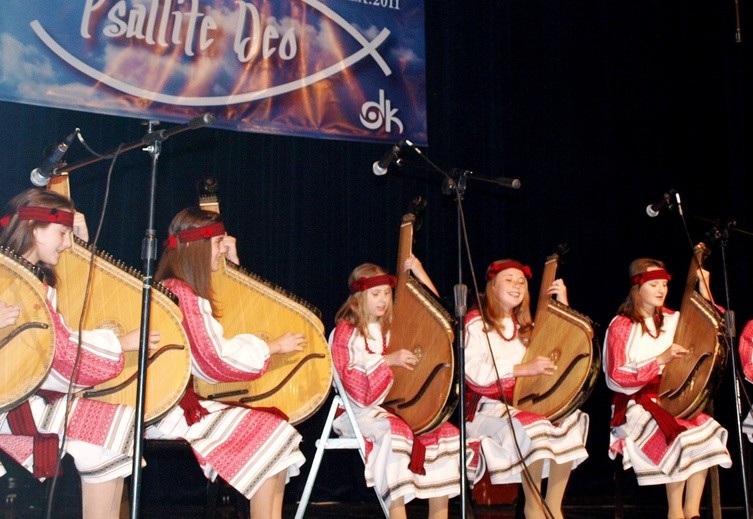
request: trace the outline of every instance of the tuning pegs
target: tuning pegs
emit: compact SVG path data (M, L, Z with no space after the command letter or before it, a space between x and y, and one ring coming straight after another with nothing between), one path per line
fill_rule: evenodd
M423 210L427 204L427 200L419 195L412 200L411 205L411 213L417 214Z
M216 179L212 177L206 177L197 183L197 190L200 195L207 196L215 195L218 190L218 183Z
M560 259L560 264L561 264L564 257L568 254L570 250L568 245L565 243L557 245L557 253Z

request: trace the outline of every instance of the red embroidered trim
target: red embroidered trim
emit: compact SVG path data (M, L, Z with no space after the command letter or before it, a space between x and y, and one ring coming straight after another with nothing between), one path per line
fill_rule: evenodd
M386 336L383 335L382 338L383 346L381 354L383 356L386 351L387 347ZM376 353L369 348L367 339L364 336L365 349L366 347L367 352L371 354L375 354Z
M226 233L224 225L221 221L204 226L181 230L175 235L169 235L165 243L165 246L170 249L177 247L178 243L185 243L205 239L209 239L216 236L223 235Z
M486 276L487 280L491 280L500 272L509 268L514 268L523 272L524 276L528 279L532 279L532 272L529 266L521 264L520 262L514 260L510 260L497 263L493 263L488 267Z
M352 283L349 287L351 295L377 286L388 285L392 288L396 287L397 280L395 276L384 274L368 277L362 277Z
M418 475L425 475L426 473L424 464L425 460L426 448L419 438L414 437L409 466L410 471Z
M517 322L515 315L513 313L512 317L513 327L513 332L512 337L508 338L504 336L501 330L500 330L499 334L502 339L506 342L510 342L516 338L518 329Z
M660 335L662 330L660 329L659 324L656 318L655 316L653 320L656 331L655 335L651 330L646 327L645 330L648 335L654 339L658 339Z
M664 269L657 269L653 270L646 271L631 277L631 285L641 285L648 281L660 279L671 280L671 275Z
M63 209L32 206L25 206L18 209L17 215L20 220L28 220L49 223L58 223L68 227L73 227L74 213ZM3 227L7 226L10 222L12 215L5 215L0 219L0 223Z
M7 415L8 423L12 434L22 436L31 436L33 440L33 473L35 477L41 478L53 477L56 472L59 438L57 434L51 433L43 433L38 430L32 414L31 408L28 399L20 405L12 409Z

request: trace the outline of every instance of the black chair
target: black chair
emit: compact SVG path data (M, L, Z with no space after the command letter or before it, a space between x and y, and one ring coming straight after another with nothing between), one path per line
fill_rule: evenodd
M50 493L53 488L53 479L49 478L42 482L37 479L28 471L0 449L0 461L7 472L0 480L0 516L7 518L29 519L44 518L46 514ZM61 461L62 471L55 482L53 507L55 519L80 519L82 515L81 488L80 479L73 460L70 455L66 454Z

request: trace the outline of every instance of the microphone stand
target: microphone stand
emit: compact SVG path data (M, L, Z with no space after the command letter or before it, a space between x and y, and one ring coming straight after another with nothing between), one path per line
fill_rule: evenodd
M464 319L466 311L467 291L467 286L463 284L462 269L463 232L462 221L462 200L466 184L466 171L462 172L457 181L448 173L435 164L427 157L409 140L403 141L412 149L434 170L443 176L442 191L446 196L455 193L458 214L457 233L458 272L458 283L454 286L455 314L458 320L456 336L457 366L459 385L459 400L460 418L459 422L460 440L460 496L461 518L474 518L472 510L468 508L467 498L468 488L466 461L466 428L464 414L465 405L464 356Z
M160 123L151 119L148 123L148 132L141 140L118 148L120 152L127 151L140 147L151 156L151 165L148 222L142 246L142 259L144 263L138 369L136 407L136 420L134 430L134 449L132 469L131 502L131 519L137 519L140 506L141 484L141 462L143 447L144 425L144 406L148 350L149 325L154 266L156 255L156 233L154 229L154 216L155 210L157 165L163 141L176 134L189 130L199 128L211 123L214 118L212 114L205 114L168 130L155 131L153 127ZM117 151L112 151L102 156L80 162L60 169L68 172L103 159L114 157Z
M467 456L466 451L465 394L464 325L468 288L463 282L462 258L464 230L464 215L462 202L466 187L467 179L473 173L467 170L454 169L450 174L438 166L427 157L409 139L403 142L412 149L434 170L444 177L442 184L442 193L449 196L454 194L457 207L457 244L458 278L457 283L454 287L455 314L458 319L456 337L456 344L459 387L459 400L460 418L459 422L460 438L460 475L461 491L460 495L461 517L465 519L474 517L472 509L468 507L468 485L466 463ZM470 177L518 189L520 181L514 181L513 185L507 185L498 181L481 177Z
M726 252L730 226L734 225L734 222L728 222L723 225L712 228L707 235L712 241L719 241L722 260L726 303L725 323L729 340L733 385L738 444L740 454L741 480L743 490L745 513L746 519L751 519L747 476L748 472L746 460L742 429L741 382L738 377L738 371L736 353L736 340L735 313L731 308Z
M467 492L468 488L466 461L467 457L466 453L465 392L464 323L466 312L467 294L468 288L463 282L462 256L463 218L462 202L467 180L466 172L462 171L456 182L453 178L445 173L445 179L442 185L442 194L449 195L454 193L457 206L457 262L458 274L457 283L454 287L455 314L457 318L457 357L459 388L459 398L460 418L459 422L460 436L461 513L462 518L473 517L472 509L468 508Z

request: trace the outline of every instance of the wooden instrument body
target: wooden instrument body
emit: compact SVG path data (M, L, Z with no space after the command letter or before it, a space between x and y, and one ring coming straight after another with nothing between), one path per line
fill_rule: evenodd
M256 407L276 407L286 414L291 424L298 424L314 414L325 402L331 389L333 378L333 365L322 322L315 308L284 290L222 257L218 271L212 274L212 287L220 308L219 322L223 325L225 337L230 337L243 333L251 333L266 341L272 340L287 332L303 333L305 340L303 351L271 356L267 371L256 380L213 384L194 378L194 387L197 393L209 399L231 402L239 402ZM219 212L216 196L208 195L199 200L202 209Z
M522 362L526 363L540 356L548 357L557 365L557 371L549 376L520 377L516 380L513 402L515 408L543 415L553 422L567 416L579 408L592 392L600 371L600 352L594 341L595 337L591 320L547 295L546 290L555 279L558 255L549 256L545 265L532 335Z
M13 252L6 249L0 249L0 300L9 305L16 305L20 307L20 314L15 324L0 328L0 412L8 411L28 398L42 383L52 367L55 341L52 319L46 300L46 289L40 278L41 274L38 270Z
M673 341L689 350L688 354L675 358L664 367L661 377L657 402L662 408L677 418L691 418L703 410L711 399L721 380L729 355L730 346L727 339L726 326L721 312L694 289L697 280L696 273L708 252L703 243L695 247L695 255L690 267L680 311L680 317Z
M454 334L453 329L454 321L433 294L407 272L402 272L402 265L411 254L414 214L404 215L401 227L398 261L398 279L394 298L393 319L388 350L405 349L413 352L418 361L413 370L392 366L394 378L393 385L382 405L391 409L408 424L415 435L432 431L449 419L457 405L459 397L453 349Z
M119 337L141 326L144 279L140 272L126 266L102 251L95 251L92 258L92 247L75 237L71 248L61 255L56 270L60 279L58 290L58 309L65 317L68 325L74 330L78 329L90 268L92 266L90 295L83 321L83 330L110 328ZM191 366L189 339L182 325L183 316L175 296L159 283L152 285L149 329L160 332L161 340L158 349L149 355L144 396L144 422L148 424L162 417L180 401L190 380ZM125 367L118 377L81 392L82 396L116 404L123 404L135 407L137 402L137 380L139 351L125 352ZM52 189L67 195L67 178L55 177L51 183ZM58 182L66 182L62 185L54 185Z
M247 272L238 266L223 260L220 264L220 269L212 275L212 284L215 296L221 305L220 321L228 338L241 333L251 333L266 341L274 339L287 332L303 333L306 339L303 351L271 356L267 372L255 380L212 384L196 379L194 385L197 392L206 398L231 402L238 402L257 407L276 407L286 414L292 424L300 423L316 412L326 400L332 384L332 362L322 323L312 309L273 285Z

